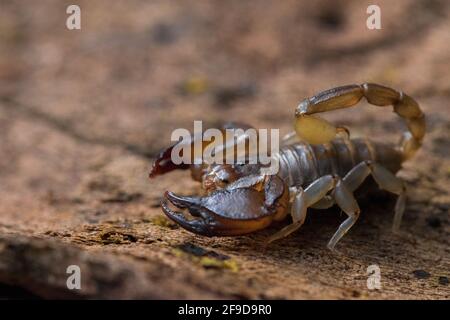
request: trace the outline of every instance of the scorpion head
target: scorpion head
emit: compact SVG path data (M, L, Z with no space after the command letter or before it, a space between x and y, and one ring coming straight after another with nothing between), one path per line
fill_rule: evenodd
M225 164L175 165L170 158L174 145L161 152L150 173L150 178L177 169L191 169L192 178L201 182L206 196L181 196L167 190L161 203L163 212L171 219L187 230L197 234L208 236L227 236L247 234L266 227L274 220L280 220L286 215L289 199L289 192L288 188L282 179L276 175L260 175L260 165L250 164Z

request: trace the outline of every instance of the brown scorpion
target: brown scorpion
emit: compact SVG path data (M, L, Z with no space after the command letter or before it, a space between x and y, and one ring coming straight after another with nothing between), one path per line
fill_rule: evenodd
M336 204L347 216L329 241L328 246L331 250L358 220L360 209L353 193L370 174L380 189L390 192L398 196L393 221L393 231L398 230L405 209L406 191L404 182L395 176L404 161L412 157L421 145L425 132L425 118L417 102L405 93L377 84L365 83L361 85L348 85L327 90L302 101L295 110L295 131L285 137L278 153L274 155L279 161L279 172L273 175L261 175L258 166L253 164L227 164L175 165L170 158L172 146L162 151L154 163L150 174L151 178L175 169L191 169L192 178L201 182L206 196L182 196L166 191L161 203L164 214L190 232L207 236L230 236L246 234L265 228L275 221L280 221L290 214L292 222L269 238L269 242L285 237L300 228L305 220L308 208L325 209ZM371 104L377 106L392 106L395 113L405 120L407 128L399 145L371 141L366 138L350 139L347 129L335 126L312 114L355 106L363 97ZM190 215L171 208L172 204L179 209L186 209Z

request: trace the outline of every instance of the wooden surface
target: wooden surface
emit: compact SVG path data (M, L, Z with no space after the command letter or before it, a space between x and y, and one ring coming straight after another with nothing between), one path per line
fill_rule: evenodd
M0 3L0 296L20 295L35 297L129 298L382 299L449 299L449 280L450 76L450 6L448 1L379 1L382 11L382 31L368 31L365 26L367 1L349 1L341 5L326 1L243 2L237 1L127 1L111 3L107 1L79 1L82 9L82 31L65 30L65 2L56 1ZM280 128L283 134L291 130L295 105L303 98L334 86L369 81L389 85L416 97L427 116L427 133L422 150L399 173L408 183L408 202L400 235L390 233L394 200L386 194L375 194L361 203L361 219L338 246L339 254L328 251L325 245L344 217L337 208L310 213L303 229L263 250L261 242L285 224L276 225L254 235L232 238L206 238L188 233L165 219L158 204L165 189L184 194L198 193L198 185L190 180L188 172L176 172L149 182L147 176L153 158L161 148L169 144L171 131L181 127L192 129L194 119L214 124L224 120L240 120L261 128ZM397 141L403 128L390 110L362 105L357 108L328 114L327 118L351 128L354 135L366 134L375 139ZM66 289L66 267L75 264L81 267L82 290ZM367 266L377 264L381 271L381 290L367 290Z

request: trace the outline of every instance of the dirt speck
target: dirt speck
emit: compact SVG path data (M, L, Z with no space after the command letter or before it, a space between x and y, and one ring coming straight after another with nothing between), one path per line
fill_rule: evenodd
M413 272L414 276L418 279L426 279L430 278L431 274L428 272L424 270L418 269L419 270L414 270Z
M171 229L176 229L180 227L175 223L164 216L162 215L158 215L150 219L150 223L151 223L158 226Z
M99 242L105 245L112 244L128 244L132 243L137 242L138 238L135 234L128 231L116 228L110 228L112 229L108 229L100 231L97 236Z
M441 275L438 279L439 284L441 285L445 285L445 286L449 284L449 280L448 277L442 276Z
M233 272L237 272L239 270L237 262L226 255L220 254L216 252L211 250L207 250L194 244L190 243L185 243L174 247L173 252L176 256L183 257L189 257L190 260L198 264L207 269L211 268L218 269L228 269Z

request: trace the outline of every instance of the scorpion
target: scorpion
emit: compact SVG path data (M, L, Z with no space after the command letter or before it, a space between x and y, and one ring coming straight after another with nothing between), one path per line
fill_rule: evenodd
M178 169L190 169L192 178L202 183L203 196L181 196L167 190L161 202L162 211L172 220L188 231L205 236L234 236L248 234L267 227L276 221L281 221L290 215L292 222L268 238L267 243L283 238L297 230L303 225L309 208L324 209L337 205L347 216L329 241L327 247L332 250L359 218L361 210L353 194L370 175L380 188L397 196L393 220L393 232L398 231L405 210L406 194L406 185L396 174L401 168L403 162L411 158L421 146L425 133L425 117L417 102L407 94L379 84L366 83L359 85L350 85L333 88L301 101L295 110L295 130L284 137L279 152L273 155L279 162L278 174L260 175L259 166L254 164L174 164L169 157L174 144L162 151L153 164L150 174L150 178ZM337 126L313 114L355 106L363 97L372 105L383 107L392 106L394 112L406 122L407 129L398 145L373 141L367 138L350 138L348 128ZM235 127L248 128L247 125L227 124L223 128Z

